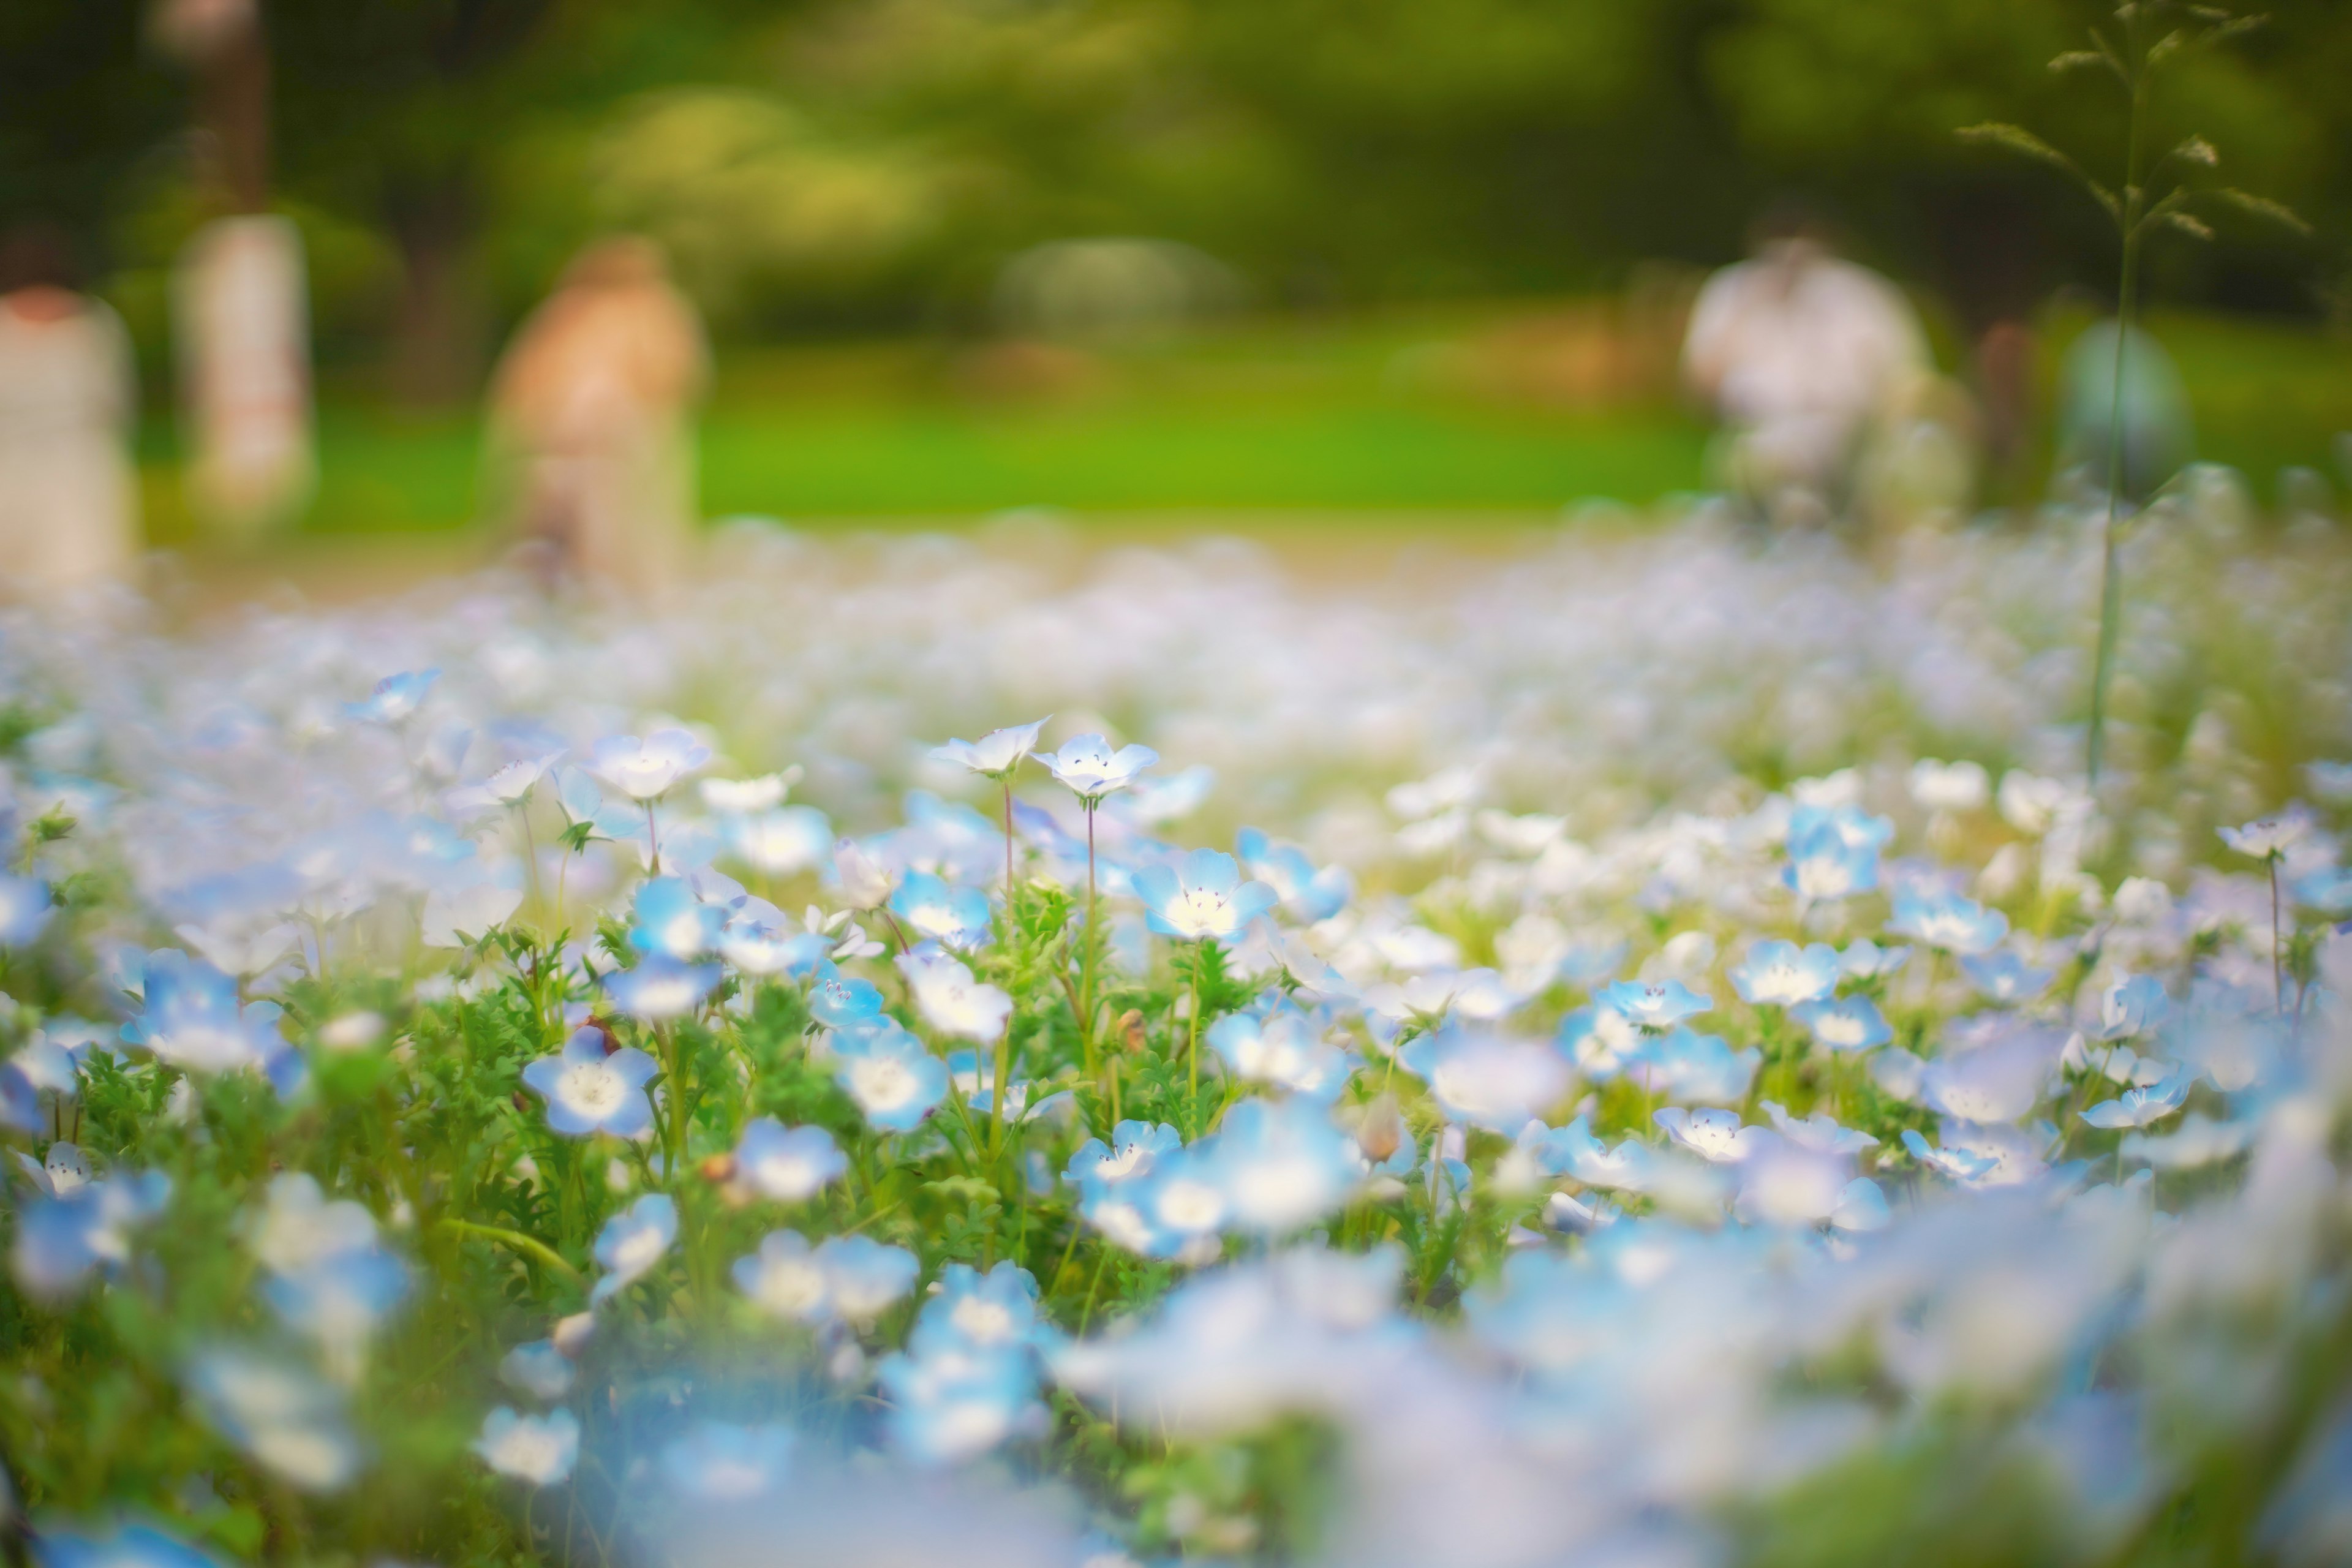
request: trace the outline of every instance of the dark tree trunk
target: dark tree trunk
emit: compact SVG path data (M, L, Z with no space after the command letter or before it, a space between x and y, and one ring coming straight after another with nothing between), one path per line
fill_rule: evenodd
M478 395L485 359L486 319L470 252L475 228L470 201L461 184L452 182L405 194L392 203L388 218L402 257L403 277L389 370L390 389L398 400L415 407L445 407L470 401Z

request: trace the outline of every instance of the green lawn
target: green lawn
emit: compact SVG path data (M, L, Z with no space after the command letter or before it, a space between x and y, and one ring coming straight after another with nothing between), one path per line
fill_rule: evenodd
M1267 323L1092 357L1069 384L1013 396L975 391L969 360L921 341L751 350L725 353L701 433L702 501L709 515L751 512L796 519L931 517L1038 506L1101 512L1171 509L1461 510L1550 509L1595 496L1639 503L1701 485L1706 430L1685 412L1659 397L1605 411L1580 411L1472 392L1412 372L1501 319L1494 310L1332 324ZM2312 331L2219 318L2165 317L2155 323L2190 382L2202 456L2242 467L2266 498L2282 465L2309 465L2337 478L2332 440L2352 426L2347 346ZM335 394L331 386L320 414L321 487L302 531L338 536L457 529L475 519L478 429L469 415L412 416ZM150 537L172 544L192 531L177 492L170 431L160 422L142 435ZM2052 362L2065 332L2053 321Z

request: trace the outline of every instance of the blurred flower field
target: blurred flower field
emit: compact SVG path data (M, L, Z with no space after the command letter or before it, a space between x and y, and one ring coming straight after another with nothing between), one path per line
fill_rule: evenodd
M1239 542L1111 552L1074 575L947 536L835 542L742 524L676 605L554 604L493 574L331 612L278 610L167 633L133 603L0 619L10 867L0 881L0 1116L9 1138L0 1421L14 1538L52 1568L140 1563L1112 1564L1175 1559L1390 1564L2339 1562L2352 1543L2352 558L2327 531L2269 529L2226 471L2203 469L2136 528L2107 770L2095 795L2075 775L2099 562L2094 517L1888 539L1865 558L1823 538L1763 538L1704 505L1644 530L1581 530L1342 595L1297 582Z

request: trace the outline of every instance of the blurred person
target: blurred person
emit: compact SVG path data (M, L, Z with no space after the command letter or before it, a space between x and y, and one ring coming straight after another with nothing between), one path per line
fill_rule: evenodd
M690 541L696 507L689 411L708 382L708 352L699 321L690 303L672 286L661 252L646 238L624 237L599 241L575 257L552 294L519 330L493 379L490 415L492 452L504 472L509 524L520 537L531 566L551 587L563 580L590 579L656 595L673 582Z
M205 524L233 543L250 545L296 516L310 499L317 480L311 401L307 268L300 235L289 219L270 214L247 213L216 219L199 229L182 251L173 279L177 349L193 451L188 475L189 496Z
M73 290L68 250L62 236L45 226L26 226L0 240L0 589L19 596L57 593L125 575L133 563L138 542L137 489L127 441L136 410L135 372L126 332L107 305Z
M1702 287L1692 310L1682 353L1685 378L1725 426L1727 481L1775 523L1825 520L1843 509L1854 463L1872 422L1929 368L1925 335L1916 313L1899 289L1882 275L1836 256L1815 222L1785 209L1760 224L1754 258L1719 270Z

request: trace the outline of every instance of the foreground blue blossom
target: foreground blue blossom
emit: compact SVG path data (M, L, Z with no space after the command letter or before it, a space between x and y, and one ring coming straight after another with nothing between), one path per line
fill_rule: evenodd
M1244 879L1235 858L1215 849L1192 850L1173 865L1154 865L1136 873L1132 884L1152 931L1183 941L1232 940L1277 901L1275 890L1262 882Z
M615 1006L634 1017L649 1022L660 1022L682 1016L698 1009L722 978L718 965L687 963L657 952L641 960L635 967L605 976L604 992Z
M609 1050L605 1032L592 1026L574 1032L559 1056L539 1058L522 1069L524 1085L547 1102L547 1124L557 1132L573 1138L601 1132L625 1139L642 1138L653 1128L653 1108L645 1086L660 1069L650 1056L631 1047Z
M22 947L30 944L47 924L54 906L51 888L46 881L0 871L0 947Z
M472 1447L494 1470L536 1488L558 1485L569 1479L577 1460L580 1443L580 1425L570 1410L558 1410L543 1417L518 1414L512 1407L502 1405L489 1412Z
M1668 1029L1698 1014L1711 1010L1714 1005L1710 997L1696 994L1679 980L1668 980L1655 984L1622 980L1607 986L1595 995L1596 1004L1641 1027L1653 1030Z
M236 982L216 969L173 948L151 952L145 960L142 1013L122 1027L122 1038L187 1071L208 1073L256 1068L280 1082L289 1065L299 1072L299 1058L291 1058L278 1025L283 1010L272 1001L240 1004Z
M919 1039L889 1019L879 1019L843 1030L835 1036L833 1048L838 1063L835 1077L876 1129L894 1132L910 1131L938 1105L947 1091L949 1073L945 1063L929 1052Z
M666 1194L649 1194L638 1199L628 1210L611 1218L598 1234L594 1247L594 1258L604 1271L591 1293L591 1306L603 1303L648 1273L668 1251L677 1236L678 1217L675 1202Z

